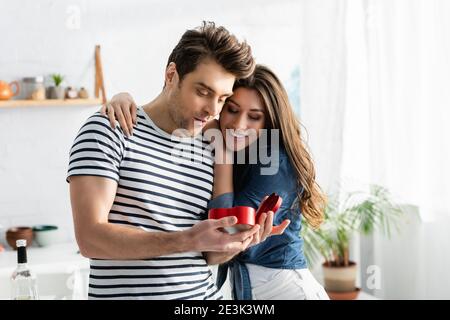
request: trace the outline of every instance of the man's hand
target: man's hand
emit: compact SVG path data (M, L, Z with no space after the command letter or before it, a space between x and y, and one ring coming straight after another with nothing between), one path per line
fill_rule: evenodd
M137 125L137 107L132 97L129 93L121 93L114 95L112 99L101 107L100 111L103 115L108 116L112 128L115 129L117 119L121 127L124 132L128 137L132 135L133 129L133 125Z
M233 239L244 239L243 241L237 242L227 247L226 251L214 251L204 252L205 258L208 264L213 265L220 264L228 261L241 252L246 250L249 246L254 240L255 235L260 231L260 226L257 224L250 229L246 231L233 234ZM222 226L220 230L224 227L230 226L234 225L237 221L236 217L227 217L216 221L224 220L225 224L221 224ZM231 235L221 230L221 238L225 235ZM227 220L230 222L227 225ZM251 236L247 235L251 234Z
M254 236L251 236L242 242L242 246L239 247L228 251L222 252L204 252L204 255L206 260L209 265L214 265L224 263L230 260L235 256L239 254L240 252L245 251L253 240Z
M194 249L194 251L207 252L239 252L245 249L252 240L254 235L259 231L260 227L257 225L251 229L246 231L233 234L229 234L223 231L223 228L234 226L237 222L237 218L233 216L220 219L210 219L199 222L191 228L186 231L186 237L187 241L191 242Z

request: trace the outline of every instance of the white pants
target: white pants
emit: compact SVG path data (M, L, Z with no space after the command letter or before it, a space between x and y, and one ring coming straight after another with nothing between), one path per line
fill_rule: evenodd
M252 288L252 295L254 300L329 300L328 296L321 284L317 281L308 269L296 269L292 270L284 269L274 269L250 264L246 264L249 271Z

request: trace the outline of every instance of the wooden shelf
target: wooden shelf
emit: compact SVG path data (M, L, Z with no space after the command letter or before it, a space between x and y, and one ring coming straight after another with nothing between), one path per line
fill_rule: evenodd
M99 98L94 98L90 99L72 99L60 100L56 99L36 100L16 100L0 101L0 108L5 108L28 107L34 107L57 106L93 106L102 104L102 100Z
M94 92L93 98L85 99L56 99L34 100L0 100L0 109L24 107L30 107L69 106L98 106L103 104L107 99L104 84L103 75L100 52L100 46L96 44L95 49L95 53L94 57L95 61L95 81Z

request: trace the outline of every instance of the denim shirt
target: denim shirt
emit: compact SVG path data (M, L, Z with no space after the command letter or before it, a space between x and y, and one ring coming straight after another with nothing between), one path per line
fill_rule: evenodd
M250 279L245 263L249 263L276 269L303 269L308 267L303 251L303 240L300 235L301 225L301 213L298 204L298 187L295 173L284 148L280 147L279 156L276 160L279 170L273 175L261 175L261 168L270 166L271 164L264 165L260 163L243 165L237 164L233 165L234 187L234 193L227 193L211 200L208 205L208 209L215 208L229 208L235 206L249 206L257 209L263 197L274 192L282 197L282 204L274 216L274 225L279 225L284 219L290 219L291 223L282 235L270 236L264 241L247 249L228 262L219 266L217 280L218 287L222 287L230 267L233 298L239 300L252 300L252 293Z

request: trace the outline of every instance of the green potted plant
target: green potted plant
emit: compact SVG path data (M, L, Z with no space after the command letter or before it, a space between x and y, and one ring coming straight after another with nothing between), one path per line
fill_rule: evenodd
M65 88L61 86L62 82L63 82L64 78L61 74L52 74L51 77L53 81L54 85L49 88L49 93L50 99L64 99L65 95Z
M343 200L339 201L335 198L330 199L326 209L324 223L315 231L304 221L302 230L305 246L305 255L311 267L321 258L325 261L322 265L324 278L324 286L331 299L355 299L359 291L356 287L357 264L349 259L349 250L351 237L357 232L364 235L371 235L376 229L389 237L393 228L397 229L403 213L399 206L393 202L387 189L377 185L370 185L370 192L354 192L344 195Z

